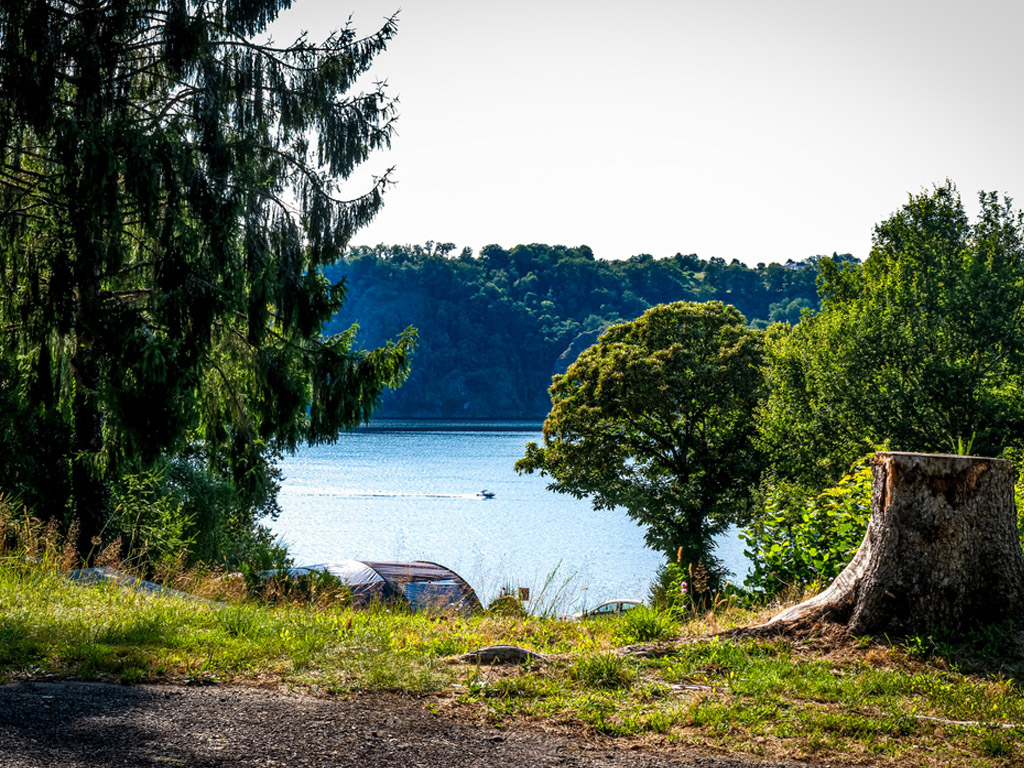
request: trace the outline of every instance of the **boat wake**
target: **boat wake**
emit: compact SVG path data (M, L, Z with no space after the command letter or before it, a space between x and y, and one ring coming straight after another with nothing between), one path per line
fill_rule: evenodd
M371 498L414 498L419 499L430 498L484 500L485 496L479 493L436 493L414 492L371 492L355 490L331 489L300 489L284 487L281 491L281 495L305 497Z

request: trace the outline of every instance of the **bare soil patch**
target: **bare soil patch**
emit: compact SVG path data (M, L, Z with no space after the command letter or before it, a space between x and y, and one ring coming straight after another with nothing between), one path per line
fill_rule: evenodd
M707 768L783 768L797 764L744 760L657 748L585 734L551 732L528 722L500 730L477 723L454 711L437 709L432 698L381 694L322 697L264 688L227 686L121 685L67 681L45 682L29 681L0 685L0 768L107 768L111 766L143 767L238 768L253 766L285 766L301 768L461 768L465 767L564 768L674 768L684 766ZM802 763L800 768L827 768Z

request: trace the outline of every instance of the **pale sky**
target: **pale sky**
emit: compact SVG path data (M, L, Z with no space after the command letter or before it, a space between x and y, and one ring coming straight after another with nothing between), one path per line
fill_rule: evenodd
M1019 0L676 0L296 0L273 29L276 41L283 44L303 28L316 40L351 19L360 34L377 29L383 18L399 10L399 32L371 71L401 100L394 147L365 163L366 175L397 167L382 213L352 244L450 242L477 250L489 243L589 244L598 258L624 258L641 252L664 258L679 252L755 264L838 252L867 257L873 226L915 194L951 178L974 215L978 190L998 190L1024 204L1024 43L1024 3Z

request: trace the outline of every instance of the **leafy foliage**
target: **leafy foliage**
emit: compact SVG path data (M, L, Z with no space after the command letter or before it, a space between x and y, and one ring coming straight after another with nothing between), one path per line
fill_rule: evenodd
M561 375L555 377L551 390L552 407L544 426L544 445L530 444L515 468L522 473L538 471L553 478L548 488L580 498L590 497L596 509L624 508L631 517L647 527L646 543L673 559L679 549L682 563L702 564L712 575L721 571L712 554L713 538L745 512L749 489L760 471L760 457L752 446L753 426L750 415L760 396L761 334L747 328L738 310L716 302L700 304L679 302L650 309L635 321L611 327Z
M140 559L156 564L176 557L179 553L187 551L192 542L189 533L194 521L183 513L181 504L172 497L160 493L162 477L157 472L137 475L125 475L118 480L112 491L112 508L102 533L107 540L119 538L125 543L128 551L136 554Z
M861 267L841 266L829 261L819 262L822 309L792 327L774 326L766 336L768 398L758 417L762 447L774 457L775 471L780 478L816 489L832 484L863 451L866 443L886 443L896 450L943 452L958 440L969 441L980 455L997 455L1007 446L1019 444L1024 424L1024 217L1005 199L982 193L980 218L971 225L954 186L948 182L928 193L912 196L903 208L876 227L871 255Z
M834 486L819 494L808 497L783 486L775 486L764 504L763 512L740 536L750 546L746 553L754 566L746 584L769 595L785 589L821 588L837 576L850 561L862 542L871 513L872 489L872 472L868 457L859 463Z
M561 372L610 325L632 320L654 305L671 302L716 300L735 306L754 325L761 325L796 302L795 320L801 306L818 307L815 284L820 256L804 262L751 266L681 254L660 260L643 254L626 259L598 259L588 248L538 244L518 245L508 250L492 244L477 253L456 250L452 243L427 243L423 245L359 247L350 250L344 261L326 271L331 280L345 279L351 297L327 328L341 330L358 321L361 336L368 344L381 344L399 327L414 325L420 333L409 380L397 391L384 395L381 414L392 417L544 418L551 405L546 393L553 375ZM850 257L830 257L847 262Z
M320 328L341 306L345 291L319 271L339 259L354 232L378 212L387 178L349 200L341 185L371 151L389 145L395 104L381 88L353 95L348 92L396 32L394 19L364 39L348 26L316 44L303 37L284 48L252 41L288 3L283 0L189 4L173 0L75 5L36 0L13 0L0 7L0 292L0 353L23 412L38 414L62 450L50 466L70 466L69 512L81 519L83 549L116 508L109 495L119 477L147 472L179 456L233 489L242 529L274 506L273 455L305 441L327 441L370 416L384 387L399 385L406 371L413 334L378 349L356 351L353 330L324 338Z

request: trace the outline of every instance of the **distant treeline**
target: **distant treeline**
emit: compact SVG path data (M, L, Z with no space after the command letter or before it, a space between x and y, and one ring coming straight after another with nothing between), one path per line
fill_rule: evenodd
M347 301L325 330L335 334L358 322L358 345L378 346L411 324L420 332L411 375L400 391L386 394L380 415L390 417L501 418L543 418L551 407L547 392L553 374L562 371L611 324L635 318L654 305L667 302L720 300L738 308L755 328L777 321L797 322L802 308L818 308L816 284L818 256L802 261L748 267L740 262L678 254L661 260L645 254L618 261L596 259L588 246L517 245L509 251L497 245L486 245L477 256L468 248L458 252L453 244L428 242L424 245L357 247L325 274L332 282L345 278ZM833 260L854 261L850 255L832 255Z

